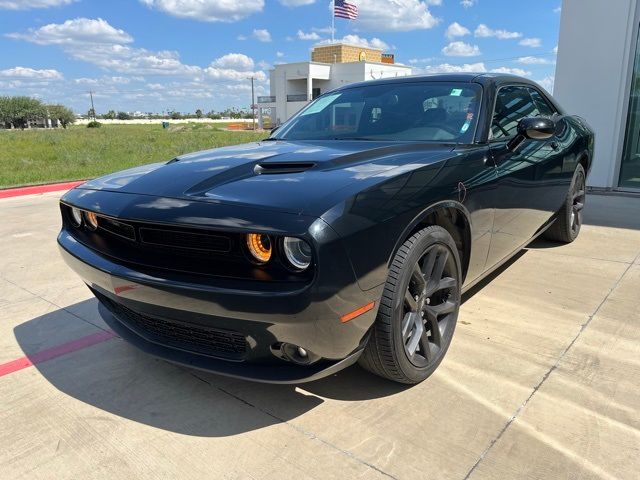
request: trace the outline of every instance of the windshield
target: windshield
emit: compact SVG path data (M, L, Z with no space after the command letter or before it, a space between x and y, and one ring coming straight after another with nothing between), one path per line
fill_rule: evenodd
M477 83L426 82L378 84L360 86L326 94L317 99L285 123L273 134L272 139L293 140L367 140L420 141L472 143L480 105L481 87Z

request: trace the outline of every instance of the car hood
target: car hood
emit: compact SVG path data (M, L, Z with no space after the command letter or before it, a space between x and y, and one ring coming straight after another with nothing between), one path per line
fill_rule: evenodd
M78 188L176 198L184 198L228 204L235 204L302 214L321 215L324 211L340 201L336 193L343 190L347 196L350 185L363 189L386 178L445 159L451 154L452 146L439 144L356 141L321 141L309 142L266 141L216 149L180 156L169 162L152 164L126 170L88 181Z

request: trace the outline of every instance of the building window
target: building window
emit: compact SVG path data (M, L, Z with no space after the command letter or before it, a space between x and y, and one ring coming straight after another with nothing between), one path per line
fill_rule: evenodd
M636 43L636 52L631 84L627 122L626 133L619 180L619 187L640 189L640 36Z

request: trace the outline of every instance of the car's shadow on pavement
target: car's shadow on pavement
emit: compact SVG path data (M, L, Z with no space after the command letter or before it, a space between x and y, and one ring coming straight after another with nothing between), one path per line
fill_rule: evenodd
M409 388L379 378L355 366L322 380L300 385L268 385L227 378L179 366L157 359L140 351L116 337L33 365L43 377L62 393L94 407L130 420L165 430L194 436L215 437L234 435L291 420L319 406L327 398L350 401L365 400L393 395ZM87 332L91 334L100 331L88 324L79 331L77 322L86 321L67 313L71 311L82 311L85 317L93 311L96 325L103 325L99 319L96 300L86 300L63 310L54 311L14 327L15 337L25 354L29 356L47 348L73 341ZM42 333L50 331L55 325L56 339L47 342Z

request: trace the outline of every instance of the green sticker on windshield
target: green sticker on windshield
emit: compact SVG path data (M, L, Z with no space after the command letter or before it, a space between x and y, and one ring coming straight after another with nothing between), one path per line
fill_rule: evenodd
M450 96L461 96L463 90L461 89L455 89L455 88L451 90Z
M318 99L314 102L305 110L299 115L303 116L305 115L314 114L320 112L323 110L336 99L343 95L340 93L324 96Z

